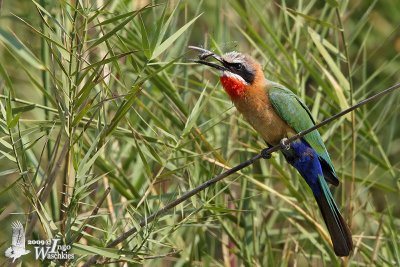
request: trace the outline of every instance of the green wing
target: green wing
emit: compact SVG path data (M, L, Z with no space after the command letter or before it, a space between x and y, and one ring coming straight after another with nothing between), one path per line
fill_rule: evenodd
M290 127L294 129L297 133L312 127L315 123L308 108L293 92L279 84L273 83L271 88L268 91L270 101L274 109L277 113ZM332 163L318 130L314 130L302 138L316 151L320 158L325 178L331 183L337 186L339 182Z

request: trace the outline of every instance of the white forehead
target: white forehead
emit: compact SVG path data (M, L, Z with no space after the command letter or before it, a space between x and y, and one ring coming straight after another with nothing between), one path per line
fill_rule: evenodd
M234 51L230 52L229 52L223 55L224 60L228 62L235 63L243 63L241 62L245 61L245 56L242 54L238 52Z

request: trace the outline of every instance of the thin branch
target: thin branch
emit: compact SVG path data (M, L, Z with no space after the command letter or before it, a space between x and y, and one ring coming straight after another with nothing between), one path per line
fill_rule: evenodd
M352 215L354 211L354 201L352 201L354 196L355 188L356 164L356 143L357 139L356 126L356 118L354 112L351 115L351 136L352 140L351 163L352 168L351 169L351 180L350 191L348 199L350 199L348 207L348 212L349 218L348 222L350 229L352 226ZM340 34L344 52L346 59L349 85L349 90L350 96L349 94L350 105L353 105L354 101L354 93L353 86L352 71L350 61L349 53L348 44L347 40L345 36L345 30L340 13L339 7L336 7L336 16L341 30L337 32Z
M248 160L243 162L236 166L218 175L195 188L185 193L179 198L169 203L159 210L141 221L139 224L140 228L147 226L151 222L165 214L170 210L201 191L232 174L233 174L263 158L270 158L272 153L283 149L283 145L279 144L268 148L264 149L257 155ZM301 138L307 134L335 120L360 107L384 95L388 94L396 89L400 88L400 83L398 83L350 107L323 121L306 130L302 131L295 135L285 140L285 145L289 145L294 141ZM107 244L107 248L113 247L122 242L132 235L138 232L138 228L134 227L119 236L119 237ZM88 260L83 266L86 267L95 264L100 255L95 255Z

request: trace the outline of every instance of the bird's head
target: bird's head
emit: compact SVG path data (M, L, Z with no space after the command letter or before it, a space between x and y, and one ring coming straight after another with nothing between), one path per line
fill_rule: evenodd
M262 73L261 65L248 55L237 52L228 52L221 56L218 55L210 51L198 47L190 46L189 48L200 51L199 60L195 60L196 63L206 65L221 71L220 80L225 90L230 96L233 99L244 96L254 86L261 81L264 81L264 76ZM217 60L219 64L207 61L205 60L211 57Z

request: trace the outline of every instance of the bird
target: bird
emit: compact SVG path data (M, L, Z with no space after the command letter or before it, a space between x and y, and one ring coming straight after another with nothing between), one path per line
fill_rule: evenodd
M353 248L352 236L349 228L341 214L339 209L329 189L328 183L338 187L339 180L327 150L321 137L317 130L313 131L299 139L288 144L287 139L302 131L314 126L315 122L308 107L298 96L281 84L266 79L261 64L249 55L234 51L226 53L220 56L209 50L194 46L188 47L201 52L196 60L191 60L196 63L205 65L220 71L220 82L236 108L269 146L281 145L283 155L289 164L293 166L305 180L312 192L316 201L331 238L335 254L340 257L349 256ZM207 60L214 57L216 63Z
M5 256L9 258L13 258L13 262L18 258L29 253L30 253L30 251L25 249L25 232L23 226L20 221L16 221L12 223L12 242L11 247L8 248L5 252Z

